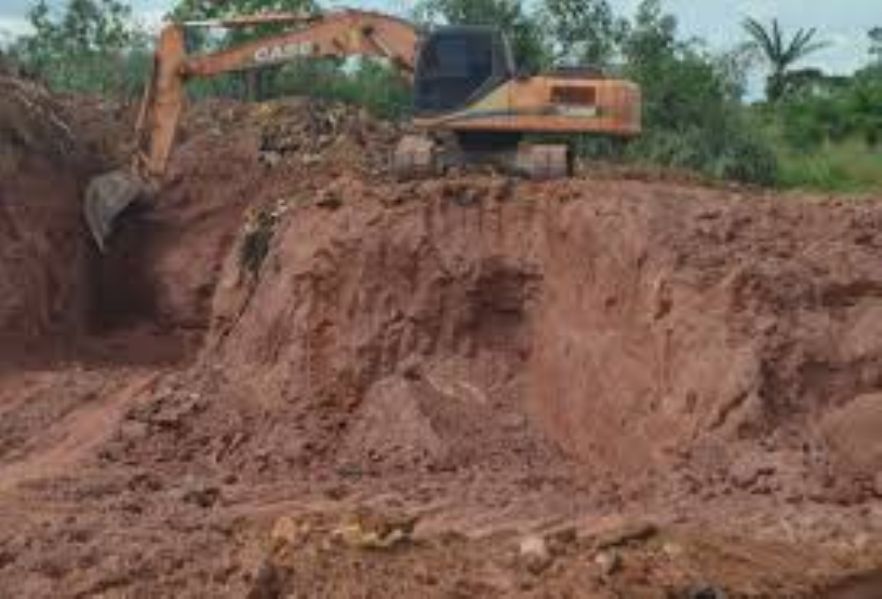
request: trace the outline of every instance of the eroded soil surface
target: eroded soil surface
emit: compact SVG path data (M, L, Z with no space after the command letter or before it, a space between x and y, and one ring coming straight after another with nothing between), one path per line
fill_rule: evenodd
M188 115L165 188L153 205L132 210L102 256L91 247L79 215L79 195L87 179L120 158L129 111L81 98L53 99L30 83L0 78L0 341L0 597L497 597L817 597L866 599L882 597L882 203L874 199L802 197L614 174L590 168L570 182L530 183L481 172L453 173L440 180L398 182L385 169L398 130L349 108L297 100L250 106L228 102L201 103Z

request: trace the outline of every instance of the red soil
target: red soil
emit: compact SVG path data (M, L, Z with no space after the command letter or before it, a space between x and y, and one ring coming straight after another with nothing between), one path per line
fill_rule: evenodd
M386 176L382 160L396 132L351 111L294 102L254 107L219 102L196 108L174 157L168 184L154 209L130 215L104 258L85 247L76 194L84 171L73 162L49 163L45 146L20 149L27 165L0 186L0 281L31 280L6 286L0 306L0 415L0 589L12 596L513 596L688 597L708 586L740 596L841 597L880 585L869 573L882 566L881 402L882 204L597 177L541 185L470 173L434 181L398 183ZM518 541L530 533L545 538L549 559L518 555ZM392 530L405 530L395 547L376 546ZM85 104L69 120L84 122ZM23 360L21 341L35 348ZM393 524L402 515L417 528Z

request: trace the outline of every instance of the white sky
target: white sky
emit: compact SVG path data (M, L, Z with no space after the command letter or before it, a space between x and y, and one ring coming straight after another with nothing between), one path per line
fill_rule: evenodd
M829 47L813 56L805 66L817 66L833 73L847 73L865 64L867 59L867 30L873 26L882 26L882 0L702 0L663 0L666 10L675 14L680 22L681 36L697 36L705 39L711 49L727 49L744 39L739 23L747 15L763 20L778 17L787 32L800 27L818 27L821 38L831 43ZM33 0L0 0L0 38L26 31L26 10ZM157 24L174 0L133 0L136 12L144 22ZM333 0L324 4L345 5L402 13L411 7L414 0L368 0L348 2ZM640 0L609 0L621 14L631 14ZM50 5L62 6L65 0L50 0Z

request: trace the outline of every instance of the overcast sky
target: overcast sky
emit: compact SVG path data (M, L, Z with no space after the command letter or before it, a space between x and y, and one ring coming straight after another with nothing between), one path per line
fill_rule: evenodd
M829 47L815 55L806 66L818 66L830 72L847 73L864 64L867 58L867 30L874 25L882 26L882 0L707 0L663 0L666 9L679 17L681 35L703 37L712 49L730 48L744 38L737 23L747 15L762 19L779 18L787 32L800 27L818 27L822 38L830 43ZM26 26L25 14L32 0L0 0L0 30L9 34L23 31ZM136 11L147 23L157 23L174 0L132 0ZM346 2L325 2L325 4L355 6L402 13L412 4L412 0L366 0ZM621 14L631 14L640 0L610 0ZM66 0L49 0L51 5L63 5Z

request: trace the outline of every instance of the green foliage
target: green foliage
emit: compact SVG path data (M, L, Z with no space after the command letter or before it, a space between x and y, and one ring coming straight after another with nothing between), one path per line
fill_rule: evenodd
M766 142L746 116L738 100L740 88L732 82L744 77L735 73L737 65L731 62L721 64L698 50L693 45L677 40L677 20L662 11L659 0L645 0L640 6L633 26L629 28L623 43L623 53L627 61L626 74L641 85L644 105L644 134L629 147L628 155L635 160L698 171L716 177L766 184L773 183L777 175L775 156Z
M553 49L555 60L583 65L606 66L611 63L617 52L618 46L625 34L627 27L627 22L615 16L607 0L546 0L541 16L546 35Z
M882 27L873 27L868 33L871 42L870 51L871 56L875 65L882 65Z
M875 148L882 137L882 77L874 76L870 70L842 84L806 93L789 96L782 102L769 109L766 120L769 127L777 129L781 140L794 152L812 153L825 144L842 142L847 139L862 139L868 148Z
M687 168L718 177L754 182L844 189L852 182L868 186L880 170L878 145L882 139L882 26L870 30L870 59L867 66L852 77L830 77L815 69L794 69L796 63L821 47L815 29L799 30L791 38L783 34L777 20L766 27L753 19L743 23L752 41L723 55L711 55L698 41L681 38L676 19L664 11L661 0L642 0L630 22L615 14L610 0L538 0L532 4L511 0L419 0L415 15L425 23L486 24L502 28L512 39L519 65L541 69L557 62L603 66L642 85L644 134L625 148L607 139L587 136L577 140L578 151L587 155ZM8 52L13 61L59 90L129 96L139 95L150 62L149 41L136 25L125 0L70 0L53 12L47 0L36 0L29 17L36 34L16 40ZM374 61L319 60L190 82L191 96L217 95L263 97L306 94L361 105L380 117L398 118L409 111L410 95L405 82L389 66ZM171 15L178 20L204 20L265 11L311 12L320 9L316 0L179 0ZM281 30L280 26L269 25L225 31L196 30L187 43L192 51L210 51ZM768 93L772 103L748 108L742 102L749 70L758 56L769 64Z
M809 55L827 46L826 42L816 42L817 29L799 29L790 40L786 41L777 19L772 20L771 26L767 28L758 21L752 18L747 18L743 23L744 29L752 39L753 46L763 57L768 64L771 72L767 80L766 92L769 101L774 102L779 100L785 95L788 85L788 72L795 64Z
M118 0L69 0L60 14L54 14L45 0L38 0L29 13L29 20L36 33L17 40L11 50L16 59L27 70L46 80L52 88L64 91L99 93L134 97L140 93L150 62L146 35L133 24L130 7Z
M868 151L863 141L859 139L848 139L837 143L827 143L810 151L796 151L787 144L780 144L777 149L781 165L779 183L785 187L813 188L831 192L845 192L882 191L882 151Z
M688 48L688 44L677 41L676 34L678 25L675 17L662 11L660 0L643 0L638 6L637 12L633 25L626 26L622 47L625 60L630 70L637 73L652 74L653 69L657 69L676 56L678 52Z
M179 0L171 12L172 19L178 21L202 19L211 19L252 14L263 12L300 12L306 14L314 13L318 8L318 4L313 0L232 0L225 2L218 2L214 0Z
M314 60L295 63L284 66L275 81L275 93L279 95L306 95L363 106L374 115L383 118L392 119L399 118L408 111L411 104L409 86L397 72L390 67L372 60L363 60L353 69L343 69L336 60Z

